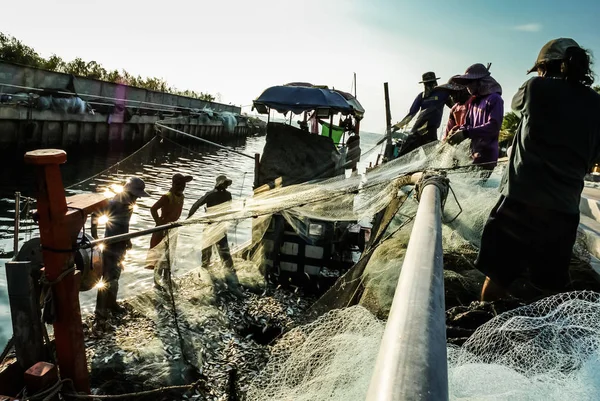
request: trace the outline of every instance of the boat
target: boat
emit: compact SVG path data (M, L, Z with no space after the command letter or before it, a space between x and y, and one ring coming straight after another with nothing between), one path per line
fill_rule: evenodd
M307 83L297 82L284 85L269 87L253 102L253 109L259 113L268 115L266 142L258 167L255 192L256 194L282 187L307 183L343 175L346 168L356 164L356 152L352 153L351 138L358 138L360 122L366 112L357 99L347 92ZM364 248L369 227L361 227L357 221L332 221L280 212L274 214L261 242L264 252L261 269L269 282L284 284L292 283L303 287L324 290L339 277L355 264ZM271 111L282 113L287 118L285 123L270 121ZM294 115L303 117L294 126L293 119ZM316 130L318 122L321 126L320 132ZM340 121L334 126L334 118Z

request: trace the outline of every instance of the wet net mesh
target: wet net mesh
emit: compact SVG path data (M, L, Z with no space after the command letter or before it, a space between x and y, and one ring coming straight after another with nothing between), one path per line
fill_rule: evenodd
M231 203L210 208L185 220L185 214L154 249L149 250L148 237L133 238L133 247L125 256L119 294L128 313L98 325L91 316L86 319L87 350L94 386L101 393L139 391L174 384L203 383L203 387L194 387L192 396L219 400L227 394L245 394L247 400L284 399L364 399L386 317L391 305L418 204L409 183L413 173L433 169L447 173L452 190L445 204L443 235L447 308L468 306L477 299L484 277L472 267L483 226L498 197L497 187L503 166L499 165L487 180L471 168L467 142L456 147L432 143L365 173L271 189L251 195L251 179L240 169L233 183L246 182L247 188L231 188L236 195ZM360 222L371 229L371 240L356 265L321 296L305 293L300 287L266 284L264 273L265 251L262 239L274 215L281 215L295 231L308 220ZM178 153L158 138L113 169L70 189L74 192L110 192L114 183L134 174L143 176L150 158L185 173L186 161L198 156L189 149ZM135 227L137 218L151 226L148 209L156 199L140 199L131 224ZM80 295L84 311L93 311L96 289ZM149 193L166 193L168 186L149 186ZM581 261L576 264L581 271L589 272L589 263ZM185 199L184 214L195 199ZM193 180L185 194L194 193ZM588 256L582 245L580 258Z

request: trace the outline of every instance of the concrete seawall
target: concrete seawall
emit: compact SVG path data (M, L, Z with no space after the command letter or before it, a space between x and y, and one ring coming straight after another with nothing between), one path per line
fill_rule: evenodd
M38 147L57 147L66 148L75 145L91 145L118 142L146 142L156 134L154 122L159 121L192 135L208 139L224 141L242 136L259 133L261 128L249 123L245 116L240 116L240 107L159 92L23 66L0 61L0 93L2 100L0 107L0 150L16 149L20 150ZM79 102L77 110L67 109L62 110L55 105L66 100Z

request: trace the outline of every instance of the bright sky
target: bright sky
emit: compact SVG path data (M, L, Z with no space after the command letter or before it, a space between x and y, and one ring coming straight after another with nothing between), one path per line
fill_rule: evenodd
M423 72L434 70L444 83L451 76L462 72L473 63L492 63L491 74L503 85L505 102L509 104L544 43L556 37L571 37L600 56L600 23L600 0L519 0L455 2L444 0L263 0L259 1L237 0L192 1L120 0L87 1L83 0L30 0L6 2L3 6L3 15L2 32L13 35L45 56L55 53L67 61L79 56L87 61L94 60L111 69L125 69L136 75L161 77L178 88L220 94L222 103L249 105L267 87L295 81L311 82L350 91L353 73L357 73L358 98L367 111L361 129L383 133L385 125L383 82L389 82L393 122L399 121L407 112L414 98L423 88L418 83Z

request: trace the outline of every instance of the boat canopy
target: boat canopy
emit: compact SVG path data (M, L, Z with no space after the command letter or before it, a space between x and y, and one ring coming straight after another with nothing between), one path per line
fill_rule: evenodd
M345 115L352 115L359 119L363 116L365 110L354 96L346 92L328 88L325 86L317 86L307 83L298 82L285 85L271 87L265 90L253 103L254 108L261 114L267 114L269 108L273 109L281 113L291 112L298 114L307 111L322 109L327 109L335 113L341 113Z

